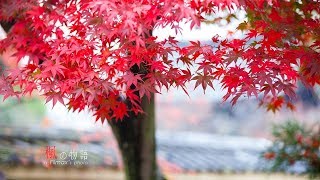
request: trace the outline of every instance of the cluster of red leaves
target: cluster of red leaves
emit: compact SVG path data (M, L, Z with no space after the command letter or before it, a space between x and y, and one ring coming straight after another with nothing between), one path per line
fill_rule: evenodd
M0 50L4 52L8 46L16 49L16 56L21 65L7 72L0 81L0 92L6 98L10 96L22 96L38 89L49 101L64 103L71 109L80 111L87 107L95 112L96 118L102 120L114 118L121 119L130 112L138 113L142 112L140 105L142 96L150 97L152 93L158 93L171 87L182 88L187 93L185 86L187 82L194 81L196 87L201 86L205 91L208 85L213 88L213 81L218 80L227 91L225 100L231 97L234 104L240 96L264 95L276 97L283 92L290 97L294 96L294 85L298 77L311 85L319 83L319 18L312 16L313 11L319 12L319 3L313 1L307 4L303 1L271 1L193 0L187 1L175 0L50 0L45 1L29 0L16 0L12 1L0 1L0 21L16 21L8 35L0 44ZM180 47L178 42L173 36L161 41L152 35L152 29L159 27L169 27L177 33L181 32L182 22L190 22L191 29L205 19L206 15L225 8L231 9L237 6L243 8L248 12L248 22L239 25L239 29L243 30L245 35L243 39L222 39L211 33L212 43L191 42L188 46ZM300 72L294 67L301 67ZM304 12L301 16L297 10Z
M227 97L233 96L234 100L246 93L248 96L263 93L263 102L267 102L267 109L274 111L280 108L285 101L281 96L285 95L290 98L295 98L295 87L297 80L301 80L306 86L313 86L320 83L320 27L319 29L320 19L319 15L320 9L320 5L319 1L289 1L279 0L277 1L246 1L245 10L247 14L247 20L239 25L237 28L245 33L245 37L240 39L235 39L230 42L229 53L225 55L229 61L234 63L236 67L240 69L241 75L242 79L238 79L239 75L234 73L237 72L229 68L226 73L231 77L225 76L222 80L223 85L228 89ZM292 103L286 102L288 108L293 109ZM234 82L234 86L229 85Z

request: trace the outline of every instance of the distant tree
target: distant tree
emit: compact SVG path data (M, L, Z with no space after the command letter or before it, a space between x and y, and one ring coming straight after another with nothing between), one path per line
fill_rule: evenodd
M313 125L312 129L308 128L303 124L301 124L293 120L280 124L274 125L272 133L275 139L271 147L264 153L264 157L271 162L271 169L274 171L287 171L295 165L300 164L303 173L307 173L312 179L318 179L320 176L320 135L319 122Z
M318 95L314 89L313 87L307 87L301 83L298 83L297 95L299 100L302 101L303 105L307 106L308 107L312 106L315 107L319 105L319 99Z
M195 88L201 87L204 91L209 87L214 88L213 81L219 81L226 92L224 100L230 99L233 104L242 96L255 96L262 95L268 109L274 111L278 109L285 103L292 108L292 104L284 101L283 94L293 98L296 83L299 79L312 86L320 83L319 58L319 18L320 6L318 1L304 0L297 1L291 0L259 0L253 1L243 0L122 0L4 0L0 2L0 19L2 23L14 22L13 26L5 39L1 41L0 49L3 53L8 47L14 47L17 51L15 55L19 61L25 59L24 65L7 72L0 81L0 93L4 95L4 99L10 96L20 97L37 90L45 97L47 102L52 101L54 105L58 102L66 105L70 110L81 111L85 108L92 110L97 118L103 122L108 120L119 143L124 162L127 179L154 179L158 177L156 169L155 152L154 94L173 88L182 88L187 94L186 83L195 81ZM243 38L233 38L225 39L217 36L215 32L207 35L213 40L210 44L193 41L184 47L180 47L177 40L172 36L162 40L152 35L152 31L156 28L166 27L173 30L177 34L181 32L182 23L190 23L190 29L201 25L201 22L218 23L218 19L209 19L210 15L225 9L230 13L223 19L228 22L236 16L236 9L246 10L247 20L239 25L238 30L244 33Z

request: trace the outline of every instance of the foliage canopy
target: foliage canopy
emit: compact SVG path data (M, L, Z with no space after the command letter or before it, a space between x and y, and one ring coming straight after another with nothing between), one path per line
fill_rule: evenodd
M130 112L138 113L142 112L140 105L142 96L150 97L151 93L158 93L172 87L186 89L185 84L194 80L196 88L214 88L213 81L218 81L226 91L224 100L230 99L234 104L240 96L257 96L261 94L269 109L275 111L285 103L291 108L294 107L281 96L286 95L292 99L295 95L295 86L298 79L311 87L320 83L320 28L319 24L320 2L310 0L257 0L253 1L242 0L123 0L4 0L0 2L0 22L15 22L5 39L1 40L0 45L1 53L9 47L16 49L17 64L23 59L28 62L7 71L0 80L0 92L4 97L15 96L19 97L31 93L36 90L45 96L47 101L59 102L66 105L71 109L80 111L87 107L95 112L96 118L102 120L114 118L121 119ZM246 10L247 19L238 26L238 30L243 32L242 38L221 38L213 32L207 36L211 38L211 44L197 41L190 42L187 46L181 47L175 37L169 37L161 41L152 35L152 30L158 27L169 27L177 33L181 32L182 24L188 22L191 29L208 20L208 15L227 9L229 15L223 19L230 20L239 9Z

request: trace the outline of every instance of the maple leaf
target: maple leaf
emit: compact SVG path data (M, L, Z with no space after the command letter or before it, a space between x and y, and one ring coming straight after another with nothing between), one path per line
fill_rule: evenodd
M137 86L137 83L140 81L142 81L141 75L137 74L136 75L131 72L127 72L123 77L123 80L127 83L125 84L129 87L132 85Z
M214 89L213 84L212 82L213 78L212 76L203 75L199 73L197 75L192 78L192 80L196 80L195 86L194 89L195 89L201 84L204 91L204 94L206 89L208 84L212 89Z
M270 110L274 113L279 110L282 106L284 102L284 101L283 97L276 97L278 98L274 98L269 104L268 102L267 109L269 112Z
M46 104L47 103L52 100L53 106L54 107L57 102L59 102L64 105L63 95L62 97L60 94L60 93L53 92L49 92L45 94L47 96L46 100Z
M113 112L114 110L114 117L119 120L122 120L124 117L125 116L129 115L127 113L127 107L125 103L120 102L114 109Z
M57 74L58 73L64 76L64 74L63 70L64 70L68 69L62 65L55 63L54 63L50 61L45 61L47 62L43 63L44 68L45 67L43 71L44 73L46 72L50 72L53 77L55 77Z
M237 28L238 30L243 31L247 30L248 28L248 24L245 20L244 22L240 23Z

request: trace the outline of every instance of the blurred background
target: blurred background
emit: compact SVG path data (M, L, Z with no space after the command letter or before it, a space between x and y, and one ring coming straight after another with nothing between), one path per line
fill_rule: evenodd
M281 124L293 119L308 128L316 127L319 123L320 112L319 105L319 88L308 89L299 83L297 94L298 98L294 103L296 107L296 111L291 111L285 108L276 113L266 111L266 108L259 108L259 100L242 98L234 107L227 102L222 103L223 92L217 84L215 91L211 90L204 93L200 90L193 91L193 84L190 84L190 98L181 90L173 90L156 95L157 147L157 154L158 162L162 172L170 179L305 179L306 165L298 163L280 173L270 174L269 170L272 165L268 159L272 159L274 155L266 156L265 152L271 147L273 141L272 128L274 124ZM0 103L0 180L6 179L125 179L122 170L121 157L115 140L110 129L106 123L96 122L90 111L78 112L69 112L64 106L57 104L53 109L51 103L46 104L43 98L36 94L19 100L11 98ZM203 28L190 32L183 32L184 36L176 38L185 42L195 37L205 41L209 38L205 35L212 31L221 32L220 36L227 36L227 31L219 29L218 25L208 25ZM2 67L11 67L12 52L8 52L2 55L0 61ZM170 35L170 31L155 30L154 35L163 38ZM53 164L49 163L54 153L62 160ZM236 29L237 22L228 24L228 29Z

